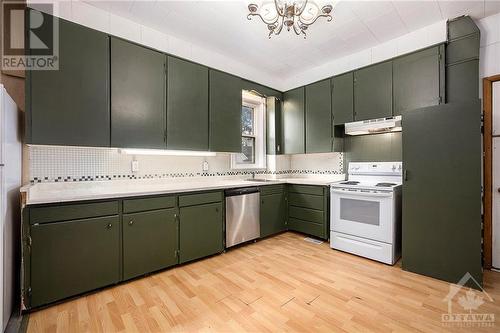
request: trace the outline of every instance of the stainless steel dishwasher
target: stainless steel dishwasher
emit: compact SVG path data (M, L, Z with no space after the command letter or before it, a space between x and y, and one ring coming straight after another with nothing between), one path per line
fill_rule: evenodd
M258 187L247 187L243 188L225 190L226 204L226 247L230 247L250 240L256 239L260 237L260 195Z

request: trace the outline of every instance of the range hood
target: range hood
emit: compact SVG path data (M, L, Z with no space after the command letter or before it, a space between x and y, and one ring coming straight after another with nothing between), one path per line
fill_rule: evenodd
M345 125L345 134L350 135L358 135L375 134L391 132L397 132L402 130L401 120L401 116L397 116L395 117L381 118L377 119L369 120L347 123Z

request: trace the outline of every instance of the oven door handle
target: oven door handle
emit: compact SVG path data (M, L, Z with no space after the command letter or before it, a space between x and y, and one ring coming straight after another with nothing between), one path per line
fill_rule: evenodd
M349 191L339 190L331 189L332 194L333 193L342 194L358 195L368 197L390 197L392 196L392 192L375 192L377 193L371 192Z

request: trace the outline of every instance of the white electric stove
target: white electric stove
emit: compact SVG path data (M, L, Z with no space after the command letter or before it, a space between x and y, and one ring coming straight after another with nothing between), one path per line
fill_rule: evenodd
M330 242L331 248L340 250L382 262L393 265L399 258L401 253L401 207L402 173L402 162L350 162L348 169L348 180L335 183L331 185L331 197Z

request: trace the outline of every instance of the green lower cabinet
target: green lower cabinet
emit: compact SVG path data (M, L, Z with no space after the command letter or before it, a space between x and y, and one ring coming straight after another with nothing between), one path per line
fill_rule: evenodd
M123 276L124 280L162 269L177 264L178 234L178 225L176 209L164 209L123 215L122 223L123 237Z
M120 221L119 216L111 216L109 217L102 217L32 225L30 230L32 242L31 249L31 298L30 307L35 307L119 282L120 280Z
M328 188L323 186L301 185L288 185L288 230L296 231L324 239L328 239L329 233L329 204L329 193Z
M280 192L282 193L278 193L267 195L261 195L260 216L260 231L261 237L265 237L287 230L286 219L286 209L285 192Z
M183 263L218 253L223 252L223 223L222 202L206 204L180 208L180 230L179 234L180 238L179 249L179 262Z

